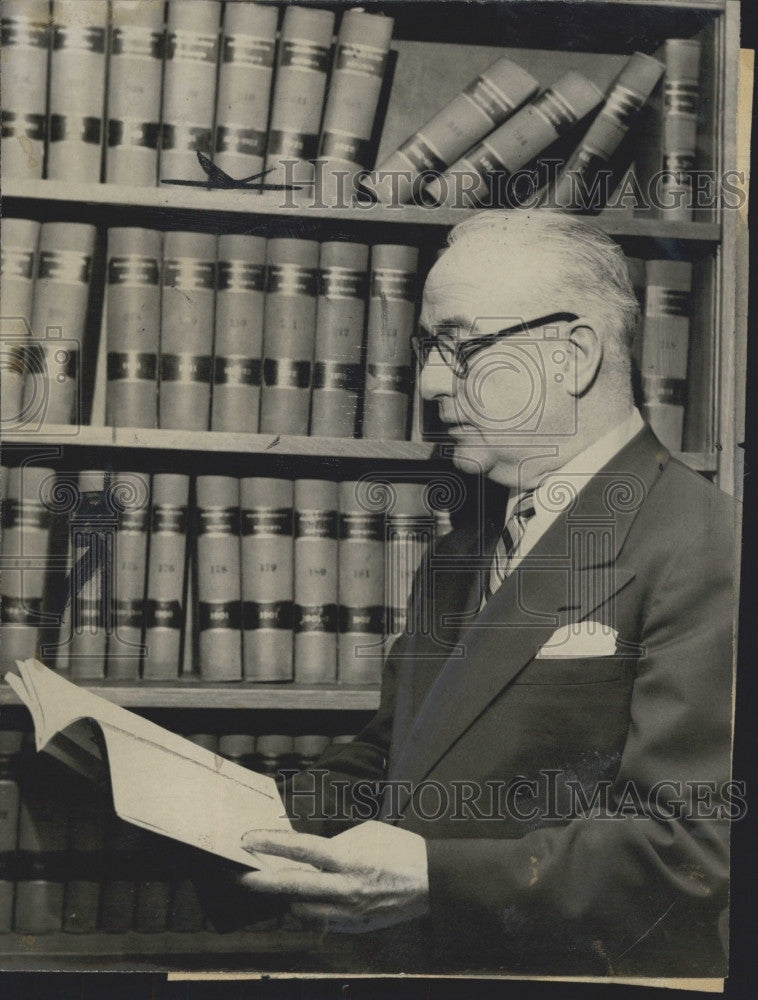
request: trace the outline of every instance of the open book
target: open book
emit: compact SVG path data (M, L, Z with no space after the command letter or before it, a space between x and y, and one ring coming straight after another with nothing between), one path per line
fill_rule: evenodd
M242 834L252 829L287 829L291 827L274 779L241 767L66 680L36 660L17 661L19 674L6 673L5 679L28 708L33 719L37 750L44 750L85 776L106 788L110 777L114 809L120 818L138 826L249 867L262 869L275 866L310 867L275 857L249 854L239 845Z

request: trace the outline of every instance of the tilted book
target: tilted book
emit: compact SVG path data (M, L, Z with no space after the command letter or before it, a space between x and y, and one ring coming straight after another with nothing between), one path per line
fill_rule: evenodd
M692 172L697 164L697 134L700 99L700 85L701 43L695 39L667 39L664 51L666 68L663 87L662 160L661 208L663 217L669 220L691 221L693 213Z
M226 761L220 756L62 678L35 659L17 663L18 674L7 674L5 679L32 714L37 750L43 750L100 786L111 788L114 810L120 818L140 828L170 838L249 868L294 866L292 861L247 853L241 846L241 836L252 829L290 830L285 808L273 779Z

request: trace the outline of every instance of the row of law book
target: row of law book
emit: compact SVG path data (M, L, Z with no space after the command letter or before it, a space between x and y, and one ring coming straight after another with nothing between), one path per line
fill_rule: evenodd
M632 346L632 358L641 378L637 389L643 414L663 444L673 451L683 450L685 419L688 404L687 379L691 353L691 333L693 278L693 264L687 261L627 258L633 286L640 302L641 318Z
M424 484L389 481L381 477L340 483L321 479L246 478L155 473L84 471L76 475L29 464L7 470L3 520L6 568L1 582L4 670L35 654L75 680L178 680L180 672L204 681L378 684L387 650L406 627L406 607L414 574L430 541L450 529L449 513L428 509Z
M612 192L605 185L596 186L600 171L619 170L615 159L634 124L650 132L650 113L643 123L639 116L664 76L662 107L649 108L656 125L651 135L636 137L649 145L645 179L661 174L657 190L660 212L673 221L692 218L692 173L696 165L701 45L696 39L669 39L655 57L635 51L605 92L583 74L571 69L544 90L536 78L508 57L500 58L411 136L364 180L364 185L381 203L392 204L420 200L454 207L493 206L518 203L518 187L508 188L520 172L534 166L542 155L568 133L586 128L571 152L560 163L558 174L540 193L539 204L571 210L598 211ZM639 184L634 165L617 179L619 196L638 199Z
M105 347L96 378L105 377L105 423L116 426L405 440L410 429L413 376L410 342L415 320L418 248L405 245L361 243L189 232L166 232L130 227L108 229L105 286ZM29 427L80 422L88 317L96 238L94 226L9 218L2 221L3 246L0 285L3 301L3 423Z
M2 152L4 175L82 183L100 182L133 185L155 185L157 180L206 181L196 153L201 152L232 177L240 179L266 172L266 183L291 185L312 182L315 160L328 175L333 169L355 171L366 165L393 29L393 18L352 8L342 13L335 41L335 12L287 5L279 28L279 7L242 0L224 3L207 0L57 0L4 0L2 16L3 49L2 84L4 95Z
M190 933L214 929L203 907L194 881L192 859L177 853L176 846L118 818L107 798L46 755L36 754L33 734L14 730L0 730L0 934L12 932L35 935L61 931L71 933L181 932ZM313 765L330 744L349 742L352 736L262 734L258 735L201 733L187 738L237 764L276 777L279 771L305 770ZM267 917L249 925L252 932L285 929L279 917Z

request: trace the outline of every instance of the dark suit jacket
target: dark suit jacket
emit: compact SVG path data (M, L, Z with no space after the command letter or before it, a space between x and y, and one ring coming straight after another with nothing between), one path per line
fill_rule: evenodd
M730 775L734 545L732 501L672 457L647 427L581 490L572 508L559 516L478 617L477 567L488 567L494 540L473 527L446 535L420 571L410 607L417 634L401 637L387 659L379 711L353 743L328 754L319 765L330 769L320 805L327 816L338 810L333 780L346 782L365 816L366 790L356 783L390 778L413 783L415 795L401 789L395 803L376 798L383 817L427 838L431 916L366 940L375 967L406 971L439 968L499 969L548 973L706 976L726 974L724 946L728 880L728 782ZM609 624L620 633L617 655L575 659L534 658L558 626L583 619ZM568 815L568 784L580 787L588 800L604 780L611 785L611 817ZM461 783L482 784L495 781L505 799L493 818L486 795L467 808ZM299 819L296 825L327 835L345 828L339 821ZM661 781L676 782L653 796L650 791ZM722 818L703 818L714 804ZM308 786L306 775L294 787Z

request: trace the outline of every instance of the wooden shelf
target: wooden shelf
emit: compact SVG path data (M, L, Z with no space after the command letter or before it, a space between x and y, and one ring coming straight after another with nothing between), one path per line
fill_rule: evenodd
M136 187L106 184L86 185L55 181L24 180L9 178L4 184L5 215L13 214L27 202L46 203L46 215L60 206L98 206L97 220L110 224L109 216L140 208L141 226L156 223L156 215L171 213L181 217L183 225L217 228L217 215L252 217L306 218L314 221L357 222L380 225L395 224L417 227L448 228L477 212L473 209L431 208L403 205L392 208L377 205L339 209L314 206L311 199L298 193L268 192L212 190L184 186ZM717 243L721 237L721 227L718 223L672 222L658 219L630 218L626 213L608 211L593 220L610 235L631 238L658 238L700 243ZM185 218L188 212L197 212L202 218Z
M297 457L418 462L434 459L438 444L431 442L411 442L362 439L294 436L203 431L191 431L90 426L51 425L38 432L6 431L3 436L4 444L27 446L31 448L51 446L134 449L173 452L179 451L205 453L222 451L233 455L254 454ZM708 452L680 452L675 456L695 471L714 473L718 471L718 455Z
M106 699L124 707L144 709L221 709L307 711L375 711L379 704L379 688L346 685L298 686L291 684L262 684L237 682L222 685L177 679L174 683L146 681L124 682L82 682L81 686ZM19 705L20 701L8 685L0 683L0 705Z

